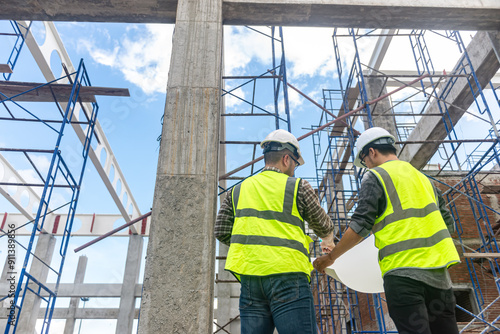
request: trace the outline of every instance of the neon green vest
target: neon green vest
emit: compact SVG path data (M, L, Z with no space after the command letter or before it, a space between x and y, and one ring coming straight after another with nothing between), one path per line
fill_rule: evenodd
M383 275L392 270L399 268L421 268L430 269L447 267L460 262L458 253L440 212L437 194L428 178L406 162L397 160L387 162L370 170L379 180L384 188L387 204L384 213L376 219L373 229L376 246L379 250L379 263Z
M262 276L282 273L301 272L310 275L313 268L309 260L309 245L312 239L305 234L304 222L298 211L296 202L298 187L300 179L291 177L284 174L272 171L266 171L247 179L233 189L232 196L235 219L233 227L230 247L228 253L225 269L231 271L238 279L240 275L247 275Z

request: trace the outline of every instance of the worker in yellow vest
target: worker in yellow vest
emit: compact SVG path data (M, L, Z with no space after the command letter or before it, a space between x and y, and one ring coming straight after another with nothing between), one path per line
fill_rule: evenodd
M309 259L309 247L312 240L305 232L305 220L317 236L324 239L322 247L333 248L333 223L321 206L312 186L305 180L293 177L295 169L304 163L298 141L290 132L281 129L271 132L261 144L264 154L265 166L262 172L247 179L233 188L221 204L215 227L215 236L221 242L229 246L225 269L233 273L241 284L239 304L242 334L273 334L275 327L280 334L302 334L317 333L317 328L313 298L310 288L310 274L313 269Z
M428 178L409 164L397 158L394 137L383 128L373 127L362 133L357 141L357 153L354 164L359 167L370 168L362 180L357 207L352 216L349 227L335 248L325 255L315 260L314 267L320 272L334 263L337 258L355 245L371 232L375 235L375 244L379 251L379 263L384 281L384 287L389 313L395 323L399 333L449 334L458 333L455 315L455 299L451 286L451 281L447 268L459 262L459 256L450 235L454 230L454 222L439 191L433 185Z

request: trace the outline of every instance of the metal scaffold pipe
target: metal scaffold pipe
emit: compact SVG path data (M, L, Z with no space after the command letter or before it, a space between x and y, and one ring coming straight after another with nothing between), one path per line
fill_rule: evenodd
M340 116L333 120L305 134L297 138L298 142L306 138L317 132L322 130L332 125L337 122L342 121L346 118L365 108L368 105L374 104L387 97L399 91L420 81L429 76L429 74L424 74L416 79L404 85L373 100L369 101L357 108L352 110L345 114ZM232 175L250 166L263 159L265 156L261 156L225 174L219 177L219 181L223 180Z
M120 231L125 228L130 226L150 216L152 212L151 211L125 224L120 226L89 242L75 249L74 252L76 253L88 247L89 246L94 244L101 240L102 240Z

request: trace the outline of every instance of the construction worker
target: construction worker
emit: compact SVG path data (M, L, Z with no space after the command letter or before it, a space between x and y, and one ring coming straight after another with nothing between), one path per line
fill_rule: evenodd
M317 329L313 298L310 288L310 274L313 269L309 259L309 246L312 240L305 232L304 220L308 222L309 227L323 240L322 247L333 248L333 223L321 206L312 186L305 180L293 177L296 167L304 164L298 141L290 132L280 129L270 133L260 144L263 149L265 166L262 172L247 179L233 188L221 204L215 227L215 236L221 242L230 246L228 253L225 269L234 274L241 283L241 290L239 304L242 334L272 334L276 328L280 334L298 334L317 333Z
M385 294L390 316L395 323L399 333L458 333L455 315L455 299L451 286L451 281L447 268L459 262L459 257L450 234L454 229L454 222L439 191L433 185L428 178L409 164L397 158L394 138L387 130L374 126L362 133L357 141L357 153L354 164L359 167L370 168L362 180L357 208L353 214L349 227L334 249L315 260L314 267L320 272L324 273L324 269L333 264L338 257L354 246L371 232L375 233L375 246L379 249L379 263L383 277Z

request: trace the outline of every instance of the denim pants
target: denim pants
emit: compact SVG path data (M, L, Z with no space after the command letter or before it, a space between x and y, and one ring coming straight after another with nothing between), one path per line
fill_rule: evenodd
M395 324L400 334L459 334L455 315L455 298L452 289L444 290L433 287L419 281L404 277L388 275L384 277L384 287L389 313Z
M317 332L313 299L307 275L303 273L288 273L266 276L241 276L241 291L239 304L242 334L272 334L275 327L280 334L316 334Z

